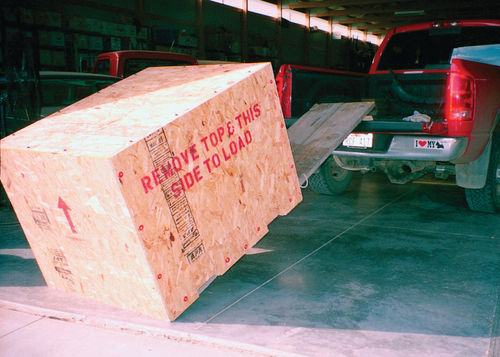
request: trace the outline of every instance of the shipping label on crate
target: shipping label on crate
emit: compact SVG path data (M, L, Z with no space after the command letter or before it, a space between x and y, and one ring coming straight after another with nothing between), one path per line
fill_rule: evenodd
M192 185L200 179L198 165L194 170L194 178L191 172L186 173L183 178L178 174L182 167L181 160L171 152L163 128L148 136L144 139L150 155L154 168L151 174L155 186L160 186L171 213L176 228L182 241L182 251L191 263L204 252L203 243L200 239L200 235L190 207L185 194L185 189ZM146 194L154 188L152 184L150 175L146 175L141 180L144 190ZM181 156L187 165L190 155L191 159L198 158L195 149L191 146L189 155L186 151Z

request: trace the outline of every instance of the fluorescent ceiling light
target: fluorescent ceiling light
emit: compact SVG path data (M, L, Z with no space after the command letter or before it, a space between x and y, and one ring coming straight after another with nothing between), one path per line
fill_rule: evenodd
M265 1L259 0L255 0L251 1L248 1L248 11L275 18L279 17L278 11L278 7L274 4Z
M360 38L366 37L366 41L376 44L380 44L381 40L379 36L365 34L354 30L352 32L355 36L349 36L352 34L348 27L338 24L332 24L331 29L328 20L312 16L310 18L310 26L328 33L333 33L334 36L339 38L342 36ZM239 9L243 9L243 1L248 1L248 11L275 18L279 18L278 6L263 0L209 0L217 3L234 7ZM306 25L306 14L290 9L282 8L282 18L288 21L304 26ZM395 15L401 15L401 11L400 13L395 13Z
M237 8L241 9L242 7L242 0L211 0L211 1Z

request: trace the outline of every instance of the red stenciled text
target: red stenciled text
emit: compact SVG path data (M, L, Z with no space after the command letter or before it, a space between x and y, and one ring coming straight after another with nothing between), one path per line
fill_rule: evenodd
M228 121L200 139L199 144L192 144L185 150L169 158L166 163L156 168L140 179L145 195L160 185L164 188L170 188L175 198L179 197L183 192L188 190L204 179L203 171L207 174L211 174L224 163L229 161L253 142L253 137L248 125L261 116L261 112L260 105L257 103L235 116L233 121ZM204 158L200 161L200 155L199 150L205 152ZM237 129L241 130L237 133Z

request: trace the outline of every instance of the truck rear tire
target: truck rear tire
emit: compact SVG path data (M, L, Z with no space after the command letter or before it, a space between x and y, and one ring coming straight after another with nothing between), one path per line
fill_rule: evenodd
M493 139L486 182L485 186L480 189L465 189L466 198L469 208L473 211L490 213L494 213L498 211L500 207L500 137L498 136Z
M349 185L352 177L352 172L344 169L337 165L333 157L334 156L329 156L327 160L322 164L318 171L311 176L308 181L311 188L318 193L328 195L337 195L343 193Z

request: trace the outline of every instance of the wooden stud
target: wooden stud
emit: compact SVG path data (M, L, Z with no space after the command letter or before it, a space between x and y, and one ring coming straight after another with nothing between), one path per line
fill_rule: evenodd
M198 58L200 59L204 59L206 58L205 51L205 36L204 19L203 4L203 0L196 0L196 17L198 44Z
M245 62L248 60L248 0L242 0L242 4L243 6L241 16L241 49L242 61Z
M308 8L305 13L305 17L304 38L303 57L303 61L305 65L308 65L310 61L310 50L311 46L310 43L311 35L310 37L311 32L310 25L310 11Z

